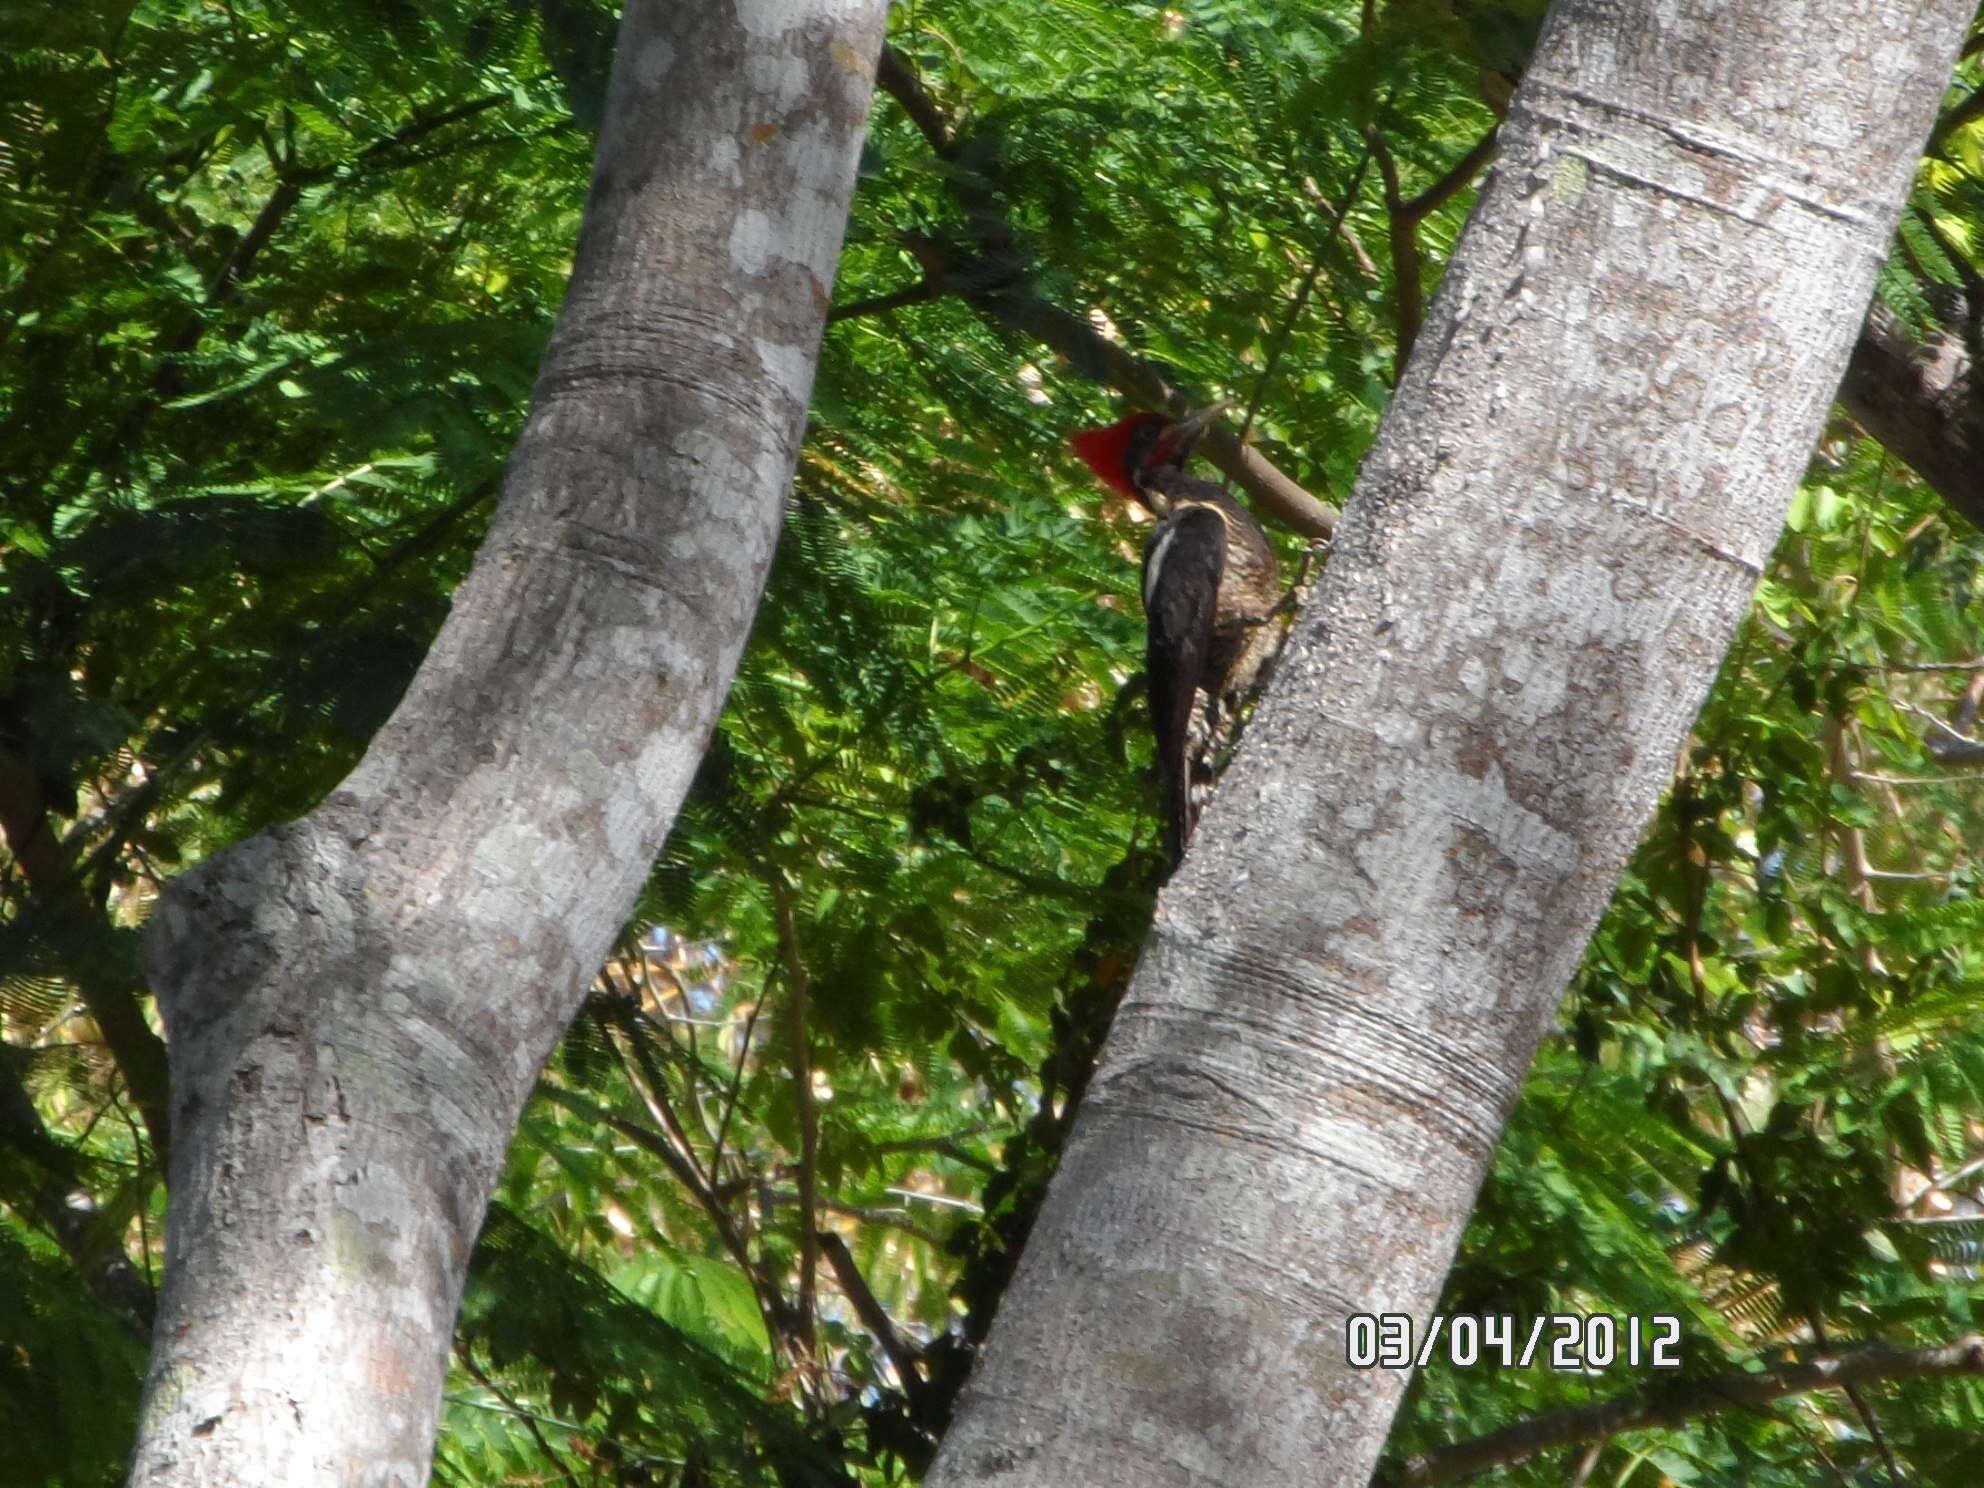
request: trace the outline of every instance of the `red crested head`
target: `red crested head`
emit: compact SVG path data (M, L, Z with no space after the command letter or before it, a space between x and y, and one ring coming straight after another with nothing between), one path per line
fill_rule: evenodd
M1138 497L1133 473L1161 459L1166 454L1166 433L1171 421L1161 414L1147 411L1130 414L1107 427L1077 431L1070 436L1070 448L1105 484L1127 497Z

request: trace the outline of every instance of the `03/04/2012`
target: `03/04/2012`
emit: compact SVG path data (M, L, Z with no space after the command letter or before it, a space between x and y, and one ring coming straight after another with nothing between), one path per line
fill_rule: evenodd
M1615 1368L1680 1368L1680 1321L1677 1315L1546 1314L1524 1321L1511 1314L1434 1314L1415 1341L1415 1320L1405 1313L1352 1314L1346 1322L1346 1362L1356 1368L1422 1368L1439 1358L1457 1367L1547 1368L1571 1372L1600 1372Z

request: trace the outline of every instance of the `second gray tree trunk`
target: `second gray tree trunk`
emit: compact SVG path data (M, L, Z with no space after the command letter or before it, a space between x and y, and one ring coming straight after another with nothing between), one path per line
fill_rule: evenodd
M1408 1374L1347 1364L1345 1322L1352 1313L1428 1314L1525 1071L1753 592L1840 376L1972 8L1970 0L1741 0L1706 6L1564 0L1554 8L1503 133L1500 162L1464 235L1343 523L1321 588L1161 910L1052 1188L929 1488L1362 1484L1373 1466Z

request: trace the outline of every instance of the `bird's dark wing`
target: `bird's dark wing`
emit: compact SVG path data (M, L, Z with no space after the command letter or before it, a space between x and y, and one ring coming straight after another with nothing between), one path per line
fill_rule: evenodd
M1143 591L1147 622L1146 669L1160 779L1165 801L1167 852L1175 865L1194 826L1192 798L1192 722L1197 690L1204 684L1214 639L1214 618L1227 545L1226 524L1216 511L1201 505L1179 505L1158 527L1144 556Z

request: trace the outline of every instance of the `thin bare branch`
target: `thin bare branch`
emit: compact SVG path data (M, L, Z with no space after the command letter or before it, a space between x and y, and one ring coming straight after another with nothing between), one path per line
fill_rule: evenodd
M1943 147L1951 136L1984 114L1984 87L1976 88L1960 103L1940 117L1930 137L1928 153L1943 154Z
M798 1303L801 1320L809 1342L814 1336L816 1312L817 1231L818 1113L814 1097L808 1019L810 979L801 951L790 886L781 871L774 867L768 872L785 984L795 1102L798 1118L801 1148L796 1177L801 1210Z
M848 319L881 313L911 305L941 298L950 293L949 289L937 279L926 277L917 283L894 292L832 307L828 313L827 319L829 324Z
M750 1283L773 1350L788 1355L794 1348L797 1337L793 1307L751 1255L748 1241L720 1196L704 1182L695 1165L685 1158L667 1134L623 1117L575 1092L548 1082L540 1088L544 1097L585 1119L604 1126L659 1159L677 1177L709 1218L726 1251Z
M1401 209L1409 220L1416 224L1470 183L1494 156L1497 147L1500 122L1488 130L1476 144L1434 183L1415 196L1401 203Z
M920 1417L924 1415L928 1393L917 1352L905 1343L866 1281L841 1236L824 1230L816 1236L818 1247L832 1270L840 1290L853 1307L862 1324L876 1340L893 1367L913 1410Z
M1355 201L1373 152L1368 145L1351 176L1340 203L1333 209L1327 230L1320 234L1305 275L1270 343L1253 397L1248 402L1238 437L1243 446L1293 331L1310 301L1325 264L1329 245L1336 239L1351 206Z
M1549 1450L1641 1429L1678 1426L1695 1418L1733 1409L1758 1409L1789 1395L1916 1378L1984 1373L1984 1335L1970 1334L1946 1345L1908 1350L1869 1347L1757 1371L1732 1373L1687 1388L1642 1390L1609 1402L1545 1413L1474 1439L1416 1455L1384 1480L1389 1488L1415 1488L1522 1461Z
M1409 215L1401 191L1396 163L1378 127L1373 125L1364 132L1380 172L1388 217L1393 261L1392 282L1396 327L1394 379L1401 375L1417 338L1424 314L1424 269L1416 235L1417 219Z
M948 158L956 149L950 127L941 110L930 97L906 59L892 45L884 44L877 69L877 86L894 99L940 157Z
M455 1358L464 1370L495 1397L512 1417L522 1422L546 1461L556 1465L562 1477L575 1488L582 1488L581 1482L563 1455L557 1452L542 1432L535 1414L525 1409L513 1395L507 1392L479 1366L468 1347L458 1343L454 1350Z

